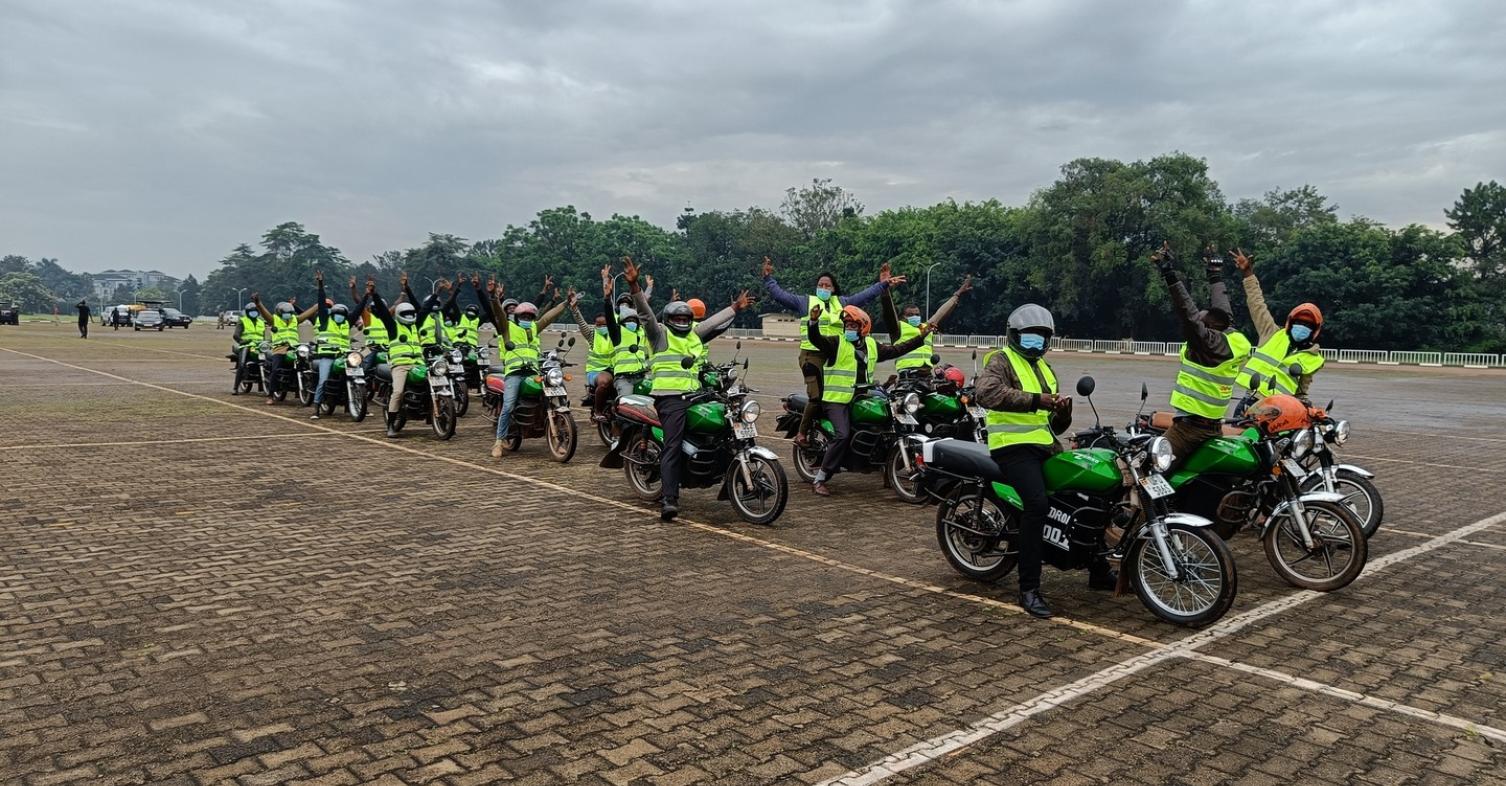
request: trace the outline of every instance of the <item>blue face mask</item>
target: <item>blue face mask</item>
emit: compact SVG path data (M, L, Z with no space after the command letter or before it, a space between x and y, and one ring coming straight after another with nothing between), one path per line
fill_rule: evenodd
M1019 343L1023 349L1034 351L1040 351L1045 349L1046 343L1046 339L1044 335L1029 333L1024 333L1019 335Z
M844 331L844 336L847 341L852 342L858 341L859 335L858 330L848 329Z
M595 326L595 331L598 336L607 336L609 333L608 328L604 326Z
M1293 324L1290 329L1290 334L1292 339L1299 342L1305 341L1311 337L1313 333L1312 329L1306 325L1300 324Z
M519 320L518 324L522 329L527 330L532 328L533 324L532 320Z
M626 322L622 324L623 328L629 332L636 332L638 328L638 324L635 322Z
M922 323L922 318L918 315L906 317L907 323L913 327L919 327Z
M346 319L344 315L337 314L330 317L334 322L338 324L343 324Z
M816 290L816 297L823 302L829 301L833 293L831 289L818 287Z

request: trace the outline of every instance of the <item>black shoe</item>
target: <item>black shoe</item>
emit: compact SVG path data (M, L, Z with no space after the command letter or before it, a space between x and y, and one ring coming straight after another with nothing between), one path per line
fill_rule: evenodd
M1053 613L1038 589L1021 592L1020 601L1020 607L1032 616L1043 619L1051 618Z
M662 502L660 516L662 521L670 521L676 518L679 512L677 501L675 498L664 498Z
M1112 591L1117 588L1118 578L1118 572L1111 569L1103 573L1090 573L1088 584L1089 589L1095 591Z
M389 438L395 438L398 436L398 432L395 427L395 419L389 412L386 416L386 436Z

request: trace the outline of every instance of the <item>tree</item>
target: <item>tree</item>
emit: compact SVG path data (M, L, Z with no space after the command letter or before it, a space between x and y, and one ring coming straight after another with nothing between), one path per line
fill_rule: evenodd
M781 212L789 223L806 239L814 238L820 231L834 229L841 221L861 216L864 206L840 186L834 185L829 178L816 178L808 187L787 189L785 198L781 206Z
M0 302L16 302L22 311L43 312L50 313L57 300L37 275L27 272L11 272L0 277Z
M111 296L111 304L117 305L133 303L135 299L133 291L129 285L123 283L116 286Z
M194 275L190 274L179 286L178 291L181 303L181 310L187 314L193 315L200 313L200 293L201 287Z
M1452 208L1445 211L1449 226L1456 231L1465 245L1476 274L1482 279L1494 281L1506 276L1506 187L1494 181L1465 189Z

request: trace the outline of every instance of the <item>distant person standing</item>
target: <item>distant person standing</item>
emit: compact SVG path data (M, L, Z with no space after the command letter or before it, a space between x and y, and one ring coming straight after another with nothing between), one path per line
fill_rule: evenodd
M80 334L80 338L87 339L89 319L91 312L86 299L82 299L75 305L78 312L78 329Z

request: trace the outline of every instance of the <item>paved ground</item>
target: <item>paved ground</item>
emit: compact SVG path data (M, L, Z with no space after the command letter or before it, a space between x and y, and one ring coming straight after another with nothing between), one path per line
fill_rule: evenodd
M1236 540L1242 594L1222 624L1195 634L1157 624L1134 599L1086 593L1082 575L1046 571L1047 590L1065 617L1040 623L1017 612L1010 589L962 582L937 553L931 511L890 502L876 476L842 476L828 501L800 489L777 527L747 527L706 492L687 494L687 520L666 526L630 497L619 473L596 468L602 450L587 440L571 465L549 464L537 444L496 463L480 418L467 417L454 441L438 444L417 431L390 443L372 422L306 421L306 411L228 395L227 332L103 333L79 342L67 326L0 327L0 783L551 782L615 783L936 782L1506 783L1506 500L1506 374L1360 367L1326 373L1321 385L1356 426L1347 455L1378 470L1389 513L1362 581L1332 596L1294 593L1274 578L1255 543ZM1173 367L1165 360L1060 355L1058 376L1094 373L1102 415L1120 423L1135 409L1142 379L1160 403ZM770 399L797 386L790 345L745 343L754 382Z

